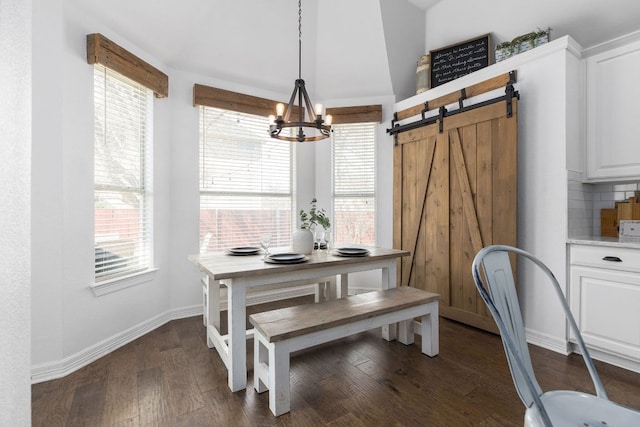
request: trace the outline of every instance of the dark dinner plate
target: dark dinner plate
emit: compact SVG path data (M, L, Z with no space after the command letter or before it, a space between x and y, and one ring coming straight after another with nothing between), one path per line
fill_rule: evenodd
M228 254L233 255L240 255L238 256L247 255L254 255L259 253L260 252L260 248L256 247L236 247L228 249Z
M274 254L266 256L263 260L267 263L276 264L295 264L305 262L309 260L309 258L303 254L287 253L280 254Z
M369 250L363 248L349 247L344 247L340 248L336 248L335 250L335 254L339 256L366 256L370 254Z

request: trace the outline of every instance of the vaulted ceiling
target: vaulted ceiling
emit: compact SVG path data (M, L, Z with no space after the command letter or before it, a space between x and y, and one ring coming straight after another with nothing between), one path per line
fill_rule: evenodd
M106 27L104 35L127 47L126 41L142 49L172 68L210 76L288 95L298 74L298 2L291 0L185 0L178 1L135 0L65 0L67 6L98 19ZM302 7L302 74L311 92L322 92L323 98L361 97L393 94L379 0L304 0ZM420 32L404 34L424 46L424 12L406 0L393 0L405 8L410 8L409 19L420 24ZM423 50L415 48L410 64L414 63ZM415 74L415 65L409 65L409 72Z
M640 0L609 0L603 3L584 0L541 1L507 0L304 0L302 15L302 73L313 99L318 92L325 99L394 95L401 99L412 94L416 60L427 50L465 39L464 27L479 34L492 32L498 36L494 41L503 41L542 25L553 25L555 38L569 33L585 48L639 28ZM288 95L298 74L298 3L294 0L186 0L174 1L140 0L63 0L65 9L92 17L99 24L96 32L105 31L105 35L126 46L134 45L171 68Z

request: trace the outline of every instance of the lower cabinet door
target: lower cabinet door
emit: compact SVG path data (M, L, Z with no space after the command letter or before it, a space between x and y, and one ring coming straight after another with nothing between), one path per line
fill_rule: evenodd
M640 361L640 274L627 272L595 268L571 266L570 306L585 342L588 347Z

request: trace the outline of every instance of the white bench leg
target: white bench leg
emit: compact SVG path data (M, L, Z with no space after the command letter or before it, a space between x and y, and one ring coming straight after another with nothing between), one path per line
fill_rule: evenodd
M290 353L286 345L282 343L268 343L257 329L254 333L254 388L259 394L268 390L269 394L269 408L276 417L290 411Z
M254 331L254 388L259 394L268 390L268 350L257 331Z
M271 343L269 347L269 408L276 417L290 411L290 354L285 345L280 345Z
M422 316L421 321L422 349L422 353L432 357L437 355L439 352L439 324L438 301L428 303L433 307L429 314Z

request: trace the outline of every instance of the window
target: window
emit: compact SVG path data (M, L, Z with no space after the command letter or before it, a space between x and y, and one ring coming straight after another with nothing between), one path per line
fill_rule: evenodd
M95 189L94 193L95 209L95 276L96 282L114 278L149 269L152 265L151 198L151 132L153 96L151 90L97 63L94 67L94 141Z
M367 245L376 245L376 188L375 184L376 168L376 139L377 123L363 123L341 124L333 126L332 147L333 193L333 222L334 242L353 243Z
M200 106L200 253L223 250L235 246L259 246L260 234L267 232L272 235L272 247L289 246L291 238L293 203L293 144L270 138L267 131L269 122L266 117L210 107Z

